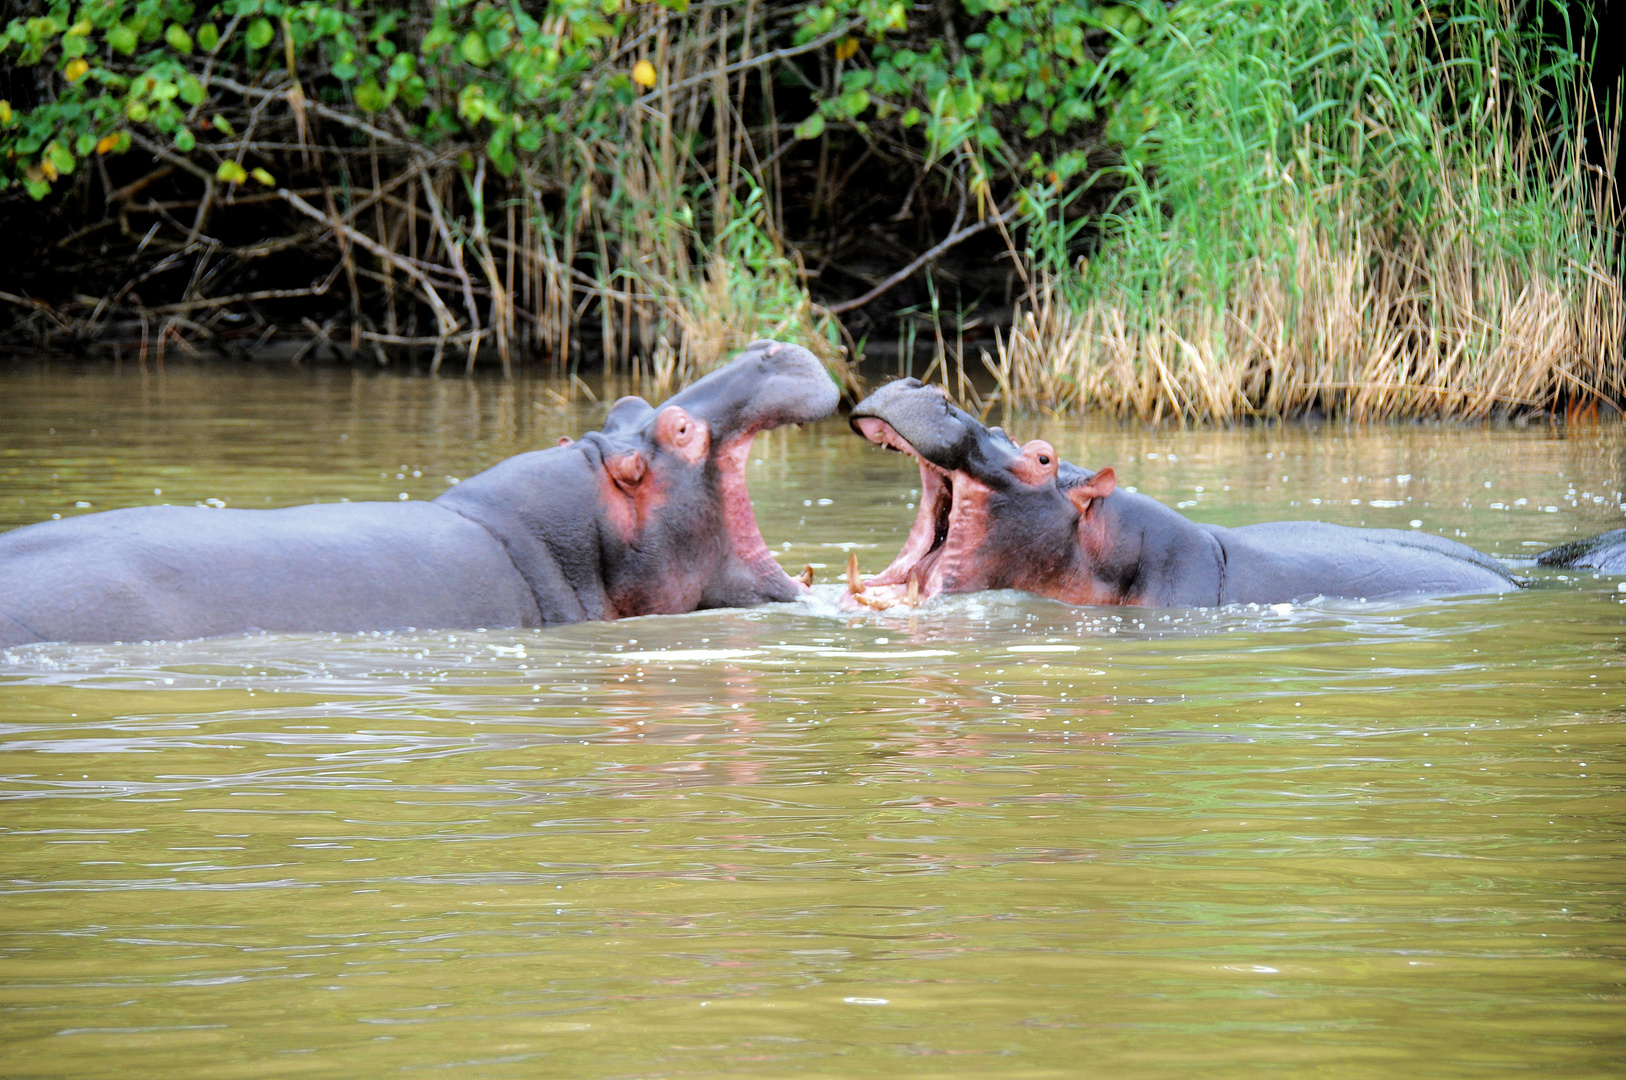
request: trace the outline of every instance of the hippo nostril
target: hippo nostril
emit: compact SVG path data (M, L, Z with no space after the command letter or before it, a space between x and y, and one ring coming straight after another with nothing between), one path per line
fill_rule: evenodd
M634 451L605 459L604 463L606 470L617 484L625 490L636 486L644 477L647 466L642 456Z

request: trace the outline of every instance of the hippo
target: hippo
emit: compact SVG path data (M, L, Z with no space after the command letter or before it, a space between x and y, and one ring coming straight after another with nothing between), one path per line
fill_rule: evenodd
M1626 528L1612 530L1593 538L1570 542L1539 553L1535 558L1538 565L1557 568L1592 569L1604 574L1626 575Z
M952 403L940 389L906 378L884 386L855 406L850 425L872 443L908 454L918 460L922 487L917 517L900 553L884 571L862 582L850 560L845 606L883 608L945 594L991 589L1016 589L1074 604L1124 604L1171 607L1290 603L1317 597L1372 599L1410 595L1502 593L1521 585L1496 559L1439 536L1401 530L1355 528L1310 521L1286 521L1232 528L1196 523L1153 499L1118 488L1112 468L1093 472L1062 461L1049 443L1037 439L1018 447L1001 429L988 427Z
M655 408L635 396L614 403L600 431L507 459L429 501L309 505L266 510L157 506L122 509L30 525L0 535L0 647L47 641L100 642L198 638L258 630L282 632L521 627L793 600L807 591L807 583L790 578L769 553L756 523L743 471L758 431L825 418L837 405L840 391L811 351L765 339Z

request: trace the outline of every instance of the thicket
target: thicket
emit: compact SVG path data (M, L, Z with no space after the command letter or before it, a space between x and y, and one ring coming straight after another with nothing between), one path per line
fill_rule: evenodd
M1360 414L1491 411L1622 393L1620 253L1611 175L1584 157L1601 110L1585 96L1585 38L1540 36L1495 3L1428 4L1422 0L1185 0L1175 5L1077 0L559 0L288 3L277 0L20 0L0 42L0 208L18 256L0 275L12 333L55 346L252 350L279 336L379 363L406 349L466 364L531 355L567 367L587 352L665 388L757 335L792 337L815 347L851 386L855 354L897 341L902 366L923 326L938 352L927 376L958 374L985 334L1005 402L1224 419L1318 408Z
M940 251L1015 219L1011 201L1042 142L1056 168L1076 171L1065 136L1090 121L1088 65L1121 9L1052 0L925 8L867 0L790 4L735 0L489 2L329 3L238 0L194 5L184 0L60 0L9 24L12 101L0 121L1 179L44 201L38 258L25 262L32 327L81 341L139 334L141 347L198 341L252 347L291 323L342 350L432 347L437 365L448 348L476 363L483 344L506 362L519 345L569 364L581 341L666 383L761 333L807 339L844 370L840 304L814 305L806 280L866 273L855 247L894 235L880 266L927 238ZM862 171L869 155L884 161L885 183ZM958 38L958 19L975 20L980 33Z

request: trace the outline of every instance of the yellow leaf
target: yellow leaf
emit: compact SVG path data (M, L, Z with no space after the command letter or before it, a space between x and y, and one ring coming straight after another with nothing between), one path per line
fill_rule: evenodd
M256 168L250 171L249 175L259 183L264 186L269 187L275 186L275 180L271 173L263 168Z
M859 49L859 40L854 37L849 37L842 40L835 48L836 60L845 61L853 57Z
M117 134L111 134L104 137L97 142L95 148L97 155L105 155L114 149L117 145L119 140Z
M53 182L58 176L58 170L48 158L40 161L38 166L41 172L45 175L46 179Z
M76 82L88 71L89 65L84 59L76 58L67 63L65 74L69 82Z
M636 83L646 88L651 88L656 84L657 78L654 66L647 60L641 60L633 67L632 78Z
M0 124L9 124L12 118L12 108L8 100L0 99Z

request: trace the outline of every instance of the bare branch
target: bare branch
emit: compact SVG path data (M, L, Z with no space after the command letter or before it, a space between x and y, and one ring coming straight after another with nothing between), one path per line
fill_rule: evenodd
M905 280L924 266L933 261L948 250L974 235L996 225L1001 226L1015 214L1015 203L1010 208L989 218L953 231L947 237L860 297L828 306L824 309L834 316L866 305Z
M362 132L389 145L404 145L403 139L345 113L331 108L312 98L304 98L303 107L327 119ZM285 96L287 92L251 87L224 76L208 76L208 83L231 91L245 97L260 99Z
M456 333L457 323L424 273L418 268L374 240L335 217L330 217L288 189L279 189L279 194L296 210L326 224L335 231L341 232L350 240L381 259L389 261L419 285L435 313L444 339Z
M813 51L846 36L861 25L862 19L853 19L819 37L803 44L765 53L736 62L719 69L692 76L677 83L650 91L636 100L637 105L646 106L665 95L694 86L708 83L720 76L725 78L731 74Z

